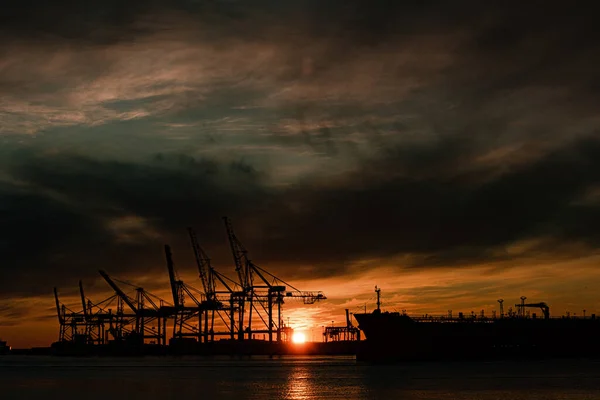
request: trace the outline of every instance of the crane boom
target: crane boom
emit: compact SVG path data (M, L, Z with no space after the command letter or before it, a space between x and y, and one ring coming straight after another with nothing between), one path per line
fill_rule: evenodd
M301 291L296 290L292 291L285 292L285 297L292 298L299 298L303 299L304 304L313 304L318 301L327 299L327 297L320 291L313 292L309 291Z
M213 275L214 275L210 259L202 247L199 245L195 231L190 227L188 227L188 231L191 243L194 253L200 277L207 300L214 300L215 293L216 289Z
M79 286L80 294L83 310L84 316L87 317L88 311L87 313L87 308L84 293L83 287L81 279L79 282Z
M105 280L117 294L130 308L133 312L137 314L138 312L137 308L133 303L129 297L119 288L105 271L101 270L98 271Z
M55 301L58 319L60 324L63 324L63 319L62 315L61 310L59 299L56 286L55 288L54 286L54 291Z
M248 290L252 284L250 276L249 265L250 263L247 256L247 251L236 236L230 221L227 217L223 217L234 261L236 271L243 290Z
M272 274L269 272L250 262L250 266L255 273L260 277L262 281L266 283L268 287L276 287L285 288L281 291L285 291L285 297L294 298L302 298L305 304L313 304L318 301L322 300L326 300L327 298L322 291L302 291ZM275 286L267 280L265 276L269 276L275 281L284 286ZM286 286L291 288L291 290L287 290Z
M234 291L234 289L227 283L225 279L229 279L215 270L212 271L212 272L219 282L226 288L228 292L233 293ZM235 282L231 282L234 284L235 284Z
M174 265L172 257L172 253L169 244L164 246L169 276L170 285L171 287L174 304L176 306L180 305L180 297L178 293L178 283L176 279L175 274Z

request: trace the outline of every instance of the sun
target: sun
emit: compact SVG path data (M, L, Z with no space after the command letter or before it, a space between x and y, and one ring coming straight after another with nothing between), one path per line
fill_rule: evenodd
M301 344L306 342L306 337L304 333L300 332L294 332L292 336L292 342L296 344Z

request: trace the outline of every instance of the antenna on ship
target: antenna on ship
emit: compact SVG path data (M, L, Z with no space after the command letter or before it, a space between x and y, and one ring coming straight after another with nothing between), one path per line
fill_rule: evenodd
M379 312L381 311L380 308L381 303L380 300L380 293L381 289L376 286L375 287L375 291L377 295L377 309L375 309Z

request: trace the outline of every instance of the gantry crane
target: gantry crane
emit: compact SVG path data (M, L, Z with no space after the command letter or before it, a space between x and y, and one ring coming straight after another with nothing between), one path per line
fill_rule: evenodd
M74 311L70 309L65 305L60 303L57 289L54 287L54 294L60 329L59 332L59 342L68 342L80 344L105 344L107 340L106 333L110 333L116 341L122 339L122 325L123 317L122 306L120 306L121 300L116 294L96 304L85 297L82 281L79 281L79 292L82 309L81 311ZM105 307L111 304L117 298L117 313L113 314L111 308L107 311ZM108 331L106 329L106 324L110 325ZM129 315L129 317L135 317L135 315Z
M281 306L286 298L302 298L305 304L313 304L318 301L326 299L325 295L321 292L309 292L301 291L267 271L259 267L250 260L248 252L234 232L231 222L227 217L223 217L234 261L235 268L242 290L239 294L238 335L238 340L243 340L245 331L249 340L253 333L266 333L269 337L269 341L273 341L273 331L275 327L277 334L277 341L281 341ZM257 330L252 328L253 311L267 328ZM245 303L248 303L248 326L244 329ZM275 323L273 306L277 305L277 322ZM260 279L260 284L255 284L254 275ZM266 313L266 320L262 314Z
M135 325L133 331L128 334L127 340L143 345L146 339L156 339L158 344L166 344L166 323L167 319L173 312L173 307L166 306L164 301L141 288L122 281L120 283L126 284L134 287L136 292L136 299L129 297L114 281L105 271L99 270L100 274L127 306L133 311L134 315ZM153 322L157 322L157 330L148 325ZM155 300L160 301L157 305Z
M223 217L223 219L226 229L230 246L234 261L235 270L237 274L241 291L232 293L233 301L238 305L238 340L243 340L244 336L244 328L245 306L247 300L250 304L250 311L252 308L253 297L252 292L252 275L250 271L250 261L248 257L248 253L243 244L239 241L234 232L230 221L227 217ZM251 311L249 318L249 330L251 330Z
M230 280L221 274L212 266L210 257L200 245L198 241L197 236L193 228L188 227L188 232L192 248L194 252L196 262L200 279L202 283L206 299L202 304L205 319L203 336L205 342L213 341L215 334L219 335L228 334L233 339L235 334L236 290L232 289L236 286L235 282ZM227 332L214 332L215 314L217 314L227 328ZM219 298L219 294L223 294L228 295L229 307L225 307L223 303ZM225 289L224 291L216 289L218 281ZM224 318L221 313L225 314Z
M85 344L87 344L87 338L85 334L86 328L86 322L82 312L75 312L60 302L57 289L55 286L54 291L55 303L59 324L59 342L75 342Z
M90 300L85 297L82 280L79 280L79 289L81 302L85 323L85 334L87 338L87 342L90 344L104 344L105 340L105 321L107 316L104 315L101 310L97 313L94 313L94 305Z
M194 337L199 341L201 340L203 307L201 306L203 302L200 293L195 289L187 285L181 280L177 276L174 265L171 249L169 245L165 245L165 254L174 304L173 316L174 314L173 337L176 340L181 340L185 337ZM186 297L193 301L193 305L189 306L185 304Z
M206 301L216 302L216 283L214 277L214 270L211 264L211 260L210 259L204 250L199 244L195 231L190 227L188 227L188 232L190 239L191 245L193 249L198 269L199 274L206 298Z
M346 326L331 326L325 327L325 331L323 332L324 340L325 342L332 341L360 341L360 329L353 325L351 319L349 309L345 309L346 317Z

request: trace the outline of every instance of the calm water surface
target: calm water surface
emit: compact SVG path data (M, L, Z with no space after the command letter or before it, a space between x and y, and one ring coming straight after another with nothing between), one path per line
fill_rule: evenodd
M584 361L458 363L417 363L389 366L362 365L347 357L300 357L239 359L223 358L205 359L201 358L79 359L43 357L0 356L0 399L41 399L72 398L113 400L120 399L261 399L388 399L501 400L542 399L547 400L600 399L600 362Z

